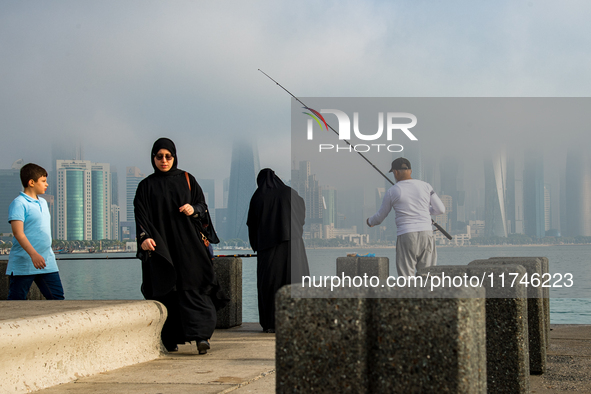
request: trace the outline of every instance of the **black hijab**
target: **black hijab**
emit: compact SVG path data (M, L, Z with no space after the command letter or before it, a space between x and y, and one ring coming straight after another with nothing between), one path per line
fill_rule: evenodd
M247 224L249 228L249 240L254 251L261 250L273 247L282 242L290 240L291 236L301 236L303 226L305 218L305 207L303 199L293 190L282 182L280 178L276 176L273 170L265 167L257 176L258 187L251 199L249 208Z
M151 163L154 170L154 175L159 176L169 176L178 175L185 172L182 170L178 169L178 160L176 151L176 147L173 141L167 138L159 138L153 145L151 153ZM170 152L174 159L173 164L169 171L164 172L159 170L154 161L156 156L161 149L165 149Z

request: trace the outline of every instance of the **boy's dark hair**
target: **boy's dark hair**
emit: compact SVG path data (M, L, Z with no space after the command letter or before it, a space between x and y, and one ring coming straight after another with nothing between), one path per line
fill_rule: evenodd
M30 179L36 182L40 179L39 178L48 176L47 171L42 167L38 165L32 163L28 163L21 168L20 173L21 182L24 188L28 187Z

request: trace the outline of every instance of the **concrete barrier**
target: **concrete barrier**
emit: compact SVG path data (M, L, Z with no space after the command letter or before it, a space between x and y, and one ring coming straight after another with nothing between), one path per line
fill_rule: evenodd
M86 376L158 358L162 353L160 333L167 315L166 310L160 303L153 301L0 301L0 392L22 393L33 391L71 381Z
M221 286L229 297L230 301L225 307L217 311L217 321L216 328L224 329L242 325L242 259L234 257L218 257L213 260L213 266Z
M1 256L7 258L0 260L0 300L6 300L8 296L9 288L9 276L5 275L6 270L8 261L8 256ZM27 300L46 300L35 283L33 283L31 287L27 296Z
M543 287L542 289L543 295L544 314L546 329L546 348L548 349L549 345L550 329L550 287ZM494 259L513 260L517 259L519 260L532 258L538 259L542 265L542 273L550 275L549 265L549 261L547 257L493 257L489 259Z
M375 276L379 278L381 283L385 283L389 275L389 259L386 257L338 257L336 264L336 273L338 277L347 276L352 277L357 276L363 277L365 274L369 277Z
M487 371L487 385L489 393L529 393L529 355L528 346L527 295L525 285L517 283L513 286L501 286L499 276L504 274L505 278L511 278L510 273L515 273L521 277L527 272L522 265L497 265L491 264L479 266L440 266L421 269L417 274L421 275L428 272L432 278L436 275L440 277L444 273L446 277L465 276L479 278L486 293L486 349ZM493 274L493 281L490 280L489 274Z
M390 392L429 392L486 393L485 326L484 289L437 289L432 292L427 289L338 289L333 292L328 289L307 289L306 298L291 298L291 286L285 286L276 295L276 347L277 393L312 392L363 393ZM342 292L349 298L339 298Z
M547 335L548 329L546 325L547 318L544 303L542 287L535 287L530 285L527 286L528 308L527 306L528 326L529 354L530 358L530 374L540 374L544 373L546 369L547 347ZM470 266L479 265L483 265L487 266L491 264L504 265L522 265L526 270L528 279L530 281L533 274L537 274L540 279L542 278L542 262L536 258L518 258L502 259L475 260L469 263ZM521 280L520 276L517 280Z

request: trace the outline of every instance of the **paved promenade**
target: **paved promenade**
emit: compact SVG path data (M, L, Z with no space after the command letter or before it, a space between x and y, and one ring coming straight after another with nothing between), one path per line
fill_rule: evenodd
M75 382L39 391L44 394L73 393L144 393L148 394L219 393L249 393L266 394L275 392L275 336L271 334L262 334L259 324L245 323L240 327L227 330L217 330L212 340L212 349L206 356L198 356L194 345L181 346L179 352L170 354L156 360L80 379ZM531 393L591 392L591 325L552 325L551 340L548 358L548 369L545 375L531 376Z
M61 385L38 391L43 394L91 393L96 394L110 393L149 394L219 393L275 393L275 334L263 334L259 323L245 323L240 327L224 330L216 330L211 341L212 348L207 355L198 355L195 344L179 346L179 351L165 355L159 359L79 379L75 382Z

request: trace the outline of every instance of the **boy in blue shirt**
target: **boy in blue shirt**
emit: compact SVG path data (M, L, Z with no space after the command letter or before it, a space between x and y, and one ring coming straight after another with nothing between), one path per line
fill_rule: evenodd
M51 222L49 210L46 200L37 196L45 193L48 186L46 170L35 164L29 163L22 167L20 175L24 190L10 205L8 219L11 225L15 241L11 249L6 274L10 276L10 283L8 300L25 300L33 280L47 300L64 300L64 294L54 253L51 248L52 241L51 232Z

